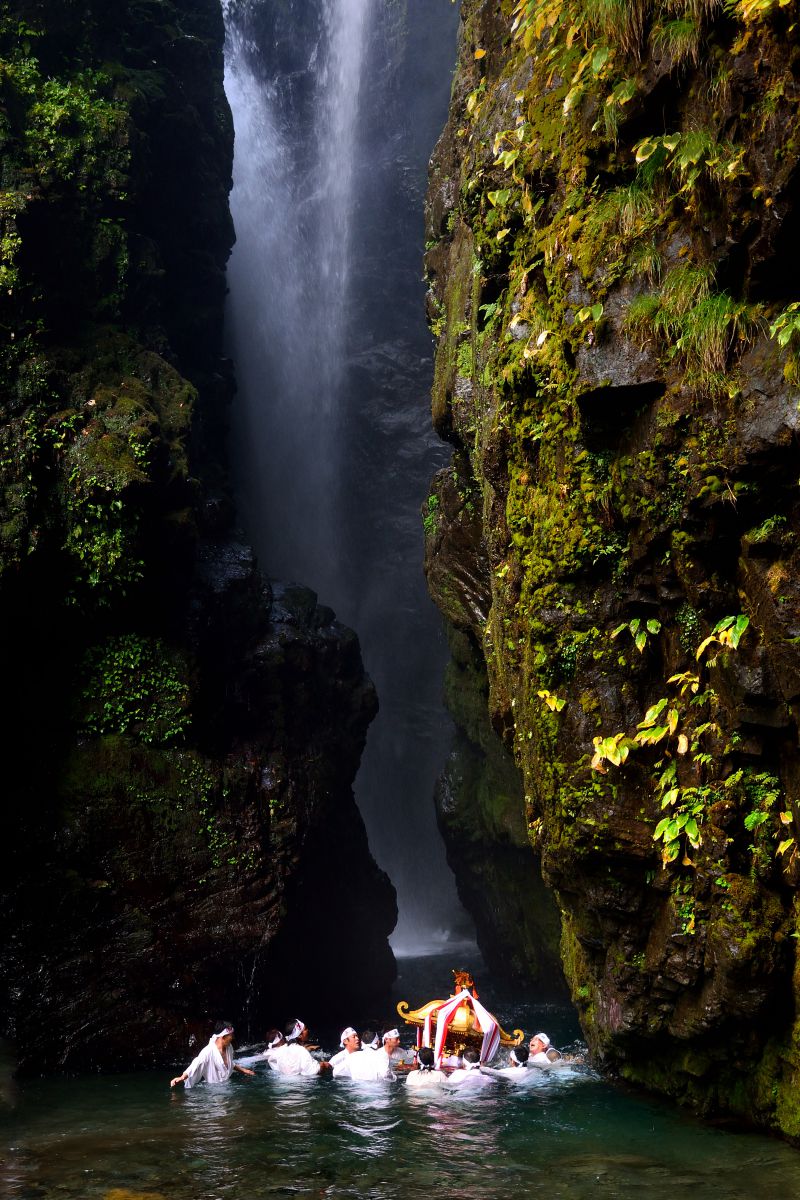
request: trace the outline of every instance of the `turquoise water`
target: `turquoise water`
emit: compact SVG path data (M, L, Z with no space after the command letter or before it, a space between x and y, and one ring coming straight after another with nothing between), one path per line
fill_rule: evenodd
M522 1196L575 1200L603 1197L666 1199L691 1188L693 1200L750 1200L754 1197L800 1197L800 1153L774 1140L707 1127L681 1112L613 1088L588 1069L570 1068L560 1072L537 1073L524 1088L493 1083L468 1101L455 1096L406 1094L403 1083L362 1086L328 1080L284 1081L261 1073L253 1080L240 1077L221 1087L169 1091L168 1073L24 1082L1 1114L0 1175L12 1200L67 1200L72 1197L123 1200L124 1192L184 1200L259 1200L263 1197L363 1197L388 1200L435 1196L508 1200ZM574 1026L566 1009L522 1007L527 1032L544 1025L563 1039ZM481 998L492 1004L487 988Z

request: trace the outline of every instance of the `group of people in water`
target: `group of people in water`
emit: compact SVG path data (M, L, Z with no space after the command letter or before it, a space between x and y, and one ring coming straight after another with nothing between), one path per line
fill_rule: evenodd
M565 1058L553 1047L547 1034L539 1032L532 1037L528 1046L520 1043L511 1050L508 1064L499 1068L481 1063L478 1051L467 1046L460 1055L446 1054L437 1067L433 1049L426 1045L413 1050L413 1062L406 1062L406 1052L401 1050L399 1029L393 1028L378 1036L371 1029L359 1033L350 1025L340 1035L340 1050L329 1059L315 1057L311 1052L320 1048L309 1045L309 1031L301 1020L293 1019L281 1030L273 1029L268 1032L263 1056L270 1070L287 1077L311 1077L330 1072L334 1079L348 1079L361 1082L395 1081L400 1073L405 1076L407 1086L414 1088L444 1085L452 1089L486 1083L495 1078L522 1083L529 1068L548 1068ZM183 1083L188 1089L200 1082L217 1083L226 1081L235 1071L252 1076L255 1071L233 1060L234 1029L230 1022L220 1022L206 1045L183 1072L171 1080L171 1088Z

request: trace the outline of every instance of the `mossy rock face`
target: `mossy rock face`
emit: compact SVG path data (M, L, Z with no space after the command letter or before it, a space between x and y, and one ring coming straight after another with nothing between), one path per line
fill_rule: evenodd
M383 997L395 973L387 937L397 917L392 886L373 861L350 787L376 703L354 636L307 589L270 587L234 536L223 446L234 381L222 347L225 266L234 235L227 203L234 135L223 87L223 26L220 0L11 1L0 6L3 173L0 210L0 610L5 633L0 663L9 701L7 782L12 842L38 850L15 856L0 890L0 998L23 1069L84 1071L183 1062L219 1016L252 1020L254 1037L314 992L321 972L348 1010L353 998ZM350 850L348 879L337 879L328 847L343 838ZM317 942L312 979L295 960L295 946ZM341 928L352 931L351 950L339 948Z
M785 255L794 244L797 98L791 81L800 56L788 14L772 3L695 14L680 45L667 5L595 9L578 3L501 5L467 0L449 121L433 159L428 212L429 317L438 342L433 408L436 427L456 448L459 476L470 480L470 525L446 478L439 476L425 562L432 593L450 622L480 647L487 671L490 722L513 754L524 785L518 807L562 913L562 966L594 1054L606 1067L710 1111L730 1110L796 1137L787 1081L796 1077L790 1017L796 1006L794 897L800 873L795 824L800 815L797 734L800 603L794 585L800 516L792 451L798 422L798 364ZM482 591L467 586L479 561Z

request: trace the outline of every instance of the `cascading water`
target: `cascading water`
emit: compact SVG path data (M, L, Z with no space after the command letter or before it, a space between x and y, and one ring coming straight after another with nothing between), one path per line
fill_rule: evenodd
M458 10L444 0L227 0L227 91L234 115L236 142L232 206L238 239L229 270L228 340L241 389L235 410L232 455L246 528L269 575L310 584L359 635L366 665L377 685L382 709L371 730L355 791L374 853L397 887L401 919L393 941L398 952L432 947L455 928L469 930L435 824L432 791L448 750L452 730L441 703L442 673L447 654L439 619L424 589L420 511L431 475L447 458L430 427L431 343L423 321L422 212L427 160L445 119Z

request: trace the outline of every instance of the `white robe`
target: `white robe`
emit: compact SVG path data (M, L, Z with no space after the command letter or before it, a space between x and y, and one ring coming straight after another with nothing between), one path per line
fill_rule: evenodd
M332 1069L334 1069L346 1059L348 1055L348 1051L343 1049L331 1057L329 1061Z
M483 1066L480 1067L481 1074L485 1076L506 1079L513 1083L521 1083L526 1081L530 1077L524 1064L515 1066L509 1066L502 1068L494 1068Z
M394 1076L387 1076L386 1071L388 1064L388 1055L379 1051L366 1053L362 1051L347 1052L345 1059L336 1063L333 1070L333 1078L347 1078L361 1082L374 1082ZM381 1057L385 1060L387 1067L380 1061Z
M437 1070L425 1070L417 1069L409 1073L406 1077L406 1085L412 1089L430 1087L438 1087L447 1081L447 1077L444 1072Z
M219 1083L227 1081L233 1072L233 1055L231 1045L227 1046L221 1053L216 1044L217 1035L212 1035L211 1039L190 1064L186 1071L185 1088L190 1088L203 1080L209 1083Z
M545 1066L550 1067L552 1063L546 1052L542 1051L529 1056L528 1065Z
M460 1068L451 1073L447 1081L447 1086L460 1091L464 1089L470 1089L491 1084L490 1078L481 1074L477 1063L473 1067L467 1068Z
M376 1061L376 1077L388 1080L395 1080L396 1076L392 1069L391 1057L384 1046L372 1052Z
M265 1051L265 1056L270 1068L283 1075L290 1076L312 1077L318 1075L320 1069L319 1064L303 1046L295 1043L289 1043Z

